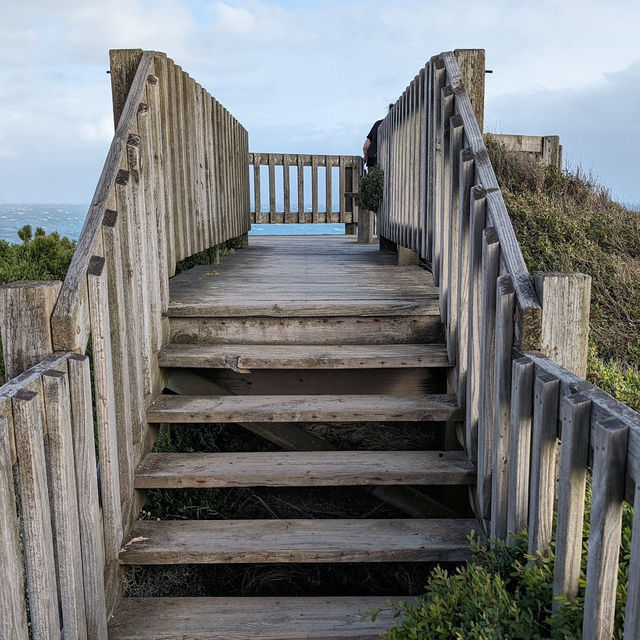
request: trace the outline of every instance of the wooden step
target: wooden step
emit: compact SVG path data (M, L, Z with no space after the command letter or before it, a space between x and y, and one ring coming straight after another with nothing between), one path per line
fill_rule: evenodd
M254 345L169 344L159 353L159 365L165 367L226 368L236 371L249 371L253 369L351 369L429 367L450 367L446 346L442 344L343 345Z
M377 344L430 343L443 341L442 323L438 315L413 315L310 317L170 317L170 342L176 343L243 344L251 343L256 344L320 345L327 344Z
M433 394L421 396L359 395L312 395L196 396L161 395L147 408L147 421L151 423L186 423L291 422L361 422L394 421L458 421L464 418L463 413L457 405L454 396L441 394Z
M153 453L146 456L135 473L135 487L139 489L200 487L206 488L262 486L322 486L363 485L454 485L475 483L475 468L463 452L413 451L303 451L299 452L209 453Z
M393 614L387 602L412 601L411 596L397 597L316 597L282 598L271 597L201 598L129 598L122 600L109 624L109 639L114 640L298 640L303 638L310 640L377 640L384 631L394 625ZM367 614L373 610L381 610L374 623Z
M468 534L478 527L476 520L460 519L389 519L383 520L357 519L247 520L138 521L133 524L128 540L120 551L119 559L122 564L137 565L216 563L338 562L413 562L466 561L470 556Z

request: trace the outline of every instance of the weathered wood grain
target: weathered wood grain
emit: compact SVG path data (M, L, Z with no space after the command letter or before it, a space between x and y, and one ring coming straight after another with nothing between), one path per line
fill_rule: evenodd
M579 273L540 273L535 276L536 289L542 303L542 340L540 349L542 353L582 378L586 377L588 344L591 284L591 276Z
M312 452L285 452L164 454L152 453L146 456L136 471L136 488L222 487L259 486L333 486L356 485L444 485L471 484L475 482L474 468L463 452L415 451L316 451Z
M10 424L5 416L0 416L0 564L3 568L3 579L0 588L0 637L18 640L28 640L28 634L22 565L22 553L20 545L11 451Z
M53 348L50 321L62 284L58 281L44 282L29 282L21 281L0 286L0 336L2 341L5 375L7 379L13 378L25 371L53 352Z
M103 524L99 505L97 471L94 439L90 368L88 356L73 355L68 359L69 385L76 480L79 495L84 497L78 502L78 506L86 622L88 639L107 640L107 605L105 597L104 569L105 561Z
M633 518L631 548L630 550L631 554L629 566L629 578L627 586L627 602L632 605L627 607L625 613L624 634L624 638L632 638L640 636L640 610L636 605L640 600L640 509L635 508ZM635 489L634 505L640 505L640 491L637 486Z
M453 397L441 394L422 396L374 396L370 395L316 396L279 395L273 396L159 396L147 409L147 420L152 423L165 422L307 422L321 421L332 422L367 421L435 421L460 420L461 414Z
M457 396L461 404L466 407L467 397L467 377L469 365L469 343L471 335L470 296L470 284L473 272L473 266L471 260L471 239L470 235L471 227L471 191L474 180L474 162L472 153L467 149L460 152L458 181L459 189L458 197L457 224L458 234L457 241L458 253L456 261L457 271L455 279L457 293L455 302L451 297L451 315L456 315L456 358L457 380Z
M613 417L598 425L595 439L591 442L594 452L593 475L592 481L593 485L589 535L583 628L583 639L588 640L607 640L614 637L614 623L616 603L623 503L624 497L625 462L629 427Z
M481 323L480 338L480 353L479 368L480 372L479 389L478 448L478 481L477 485L479 510L482 518L490 519L491 509L491 482L493 470L494 435L494 407L493 403L494 393L495 358L496 284L499 272L499 264L500 246L497 234L493 228L489 227L482 232L482 290L480 310ZM468 444L470 452L475 449Z
M372 520L327 519L321 520L264 520L183 521L138 521L132 529L129 541L124 544L120 553L120 562L128 564L164 564L278 562L373 562L406 561L462 561L468 559L470 554L467 537L476 526L475 520L404 519Z
M563 594L572 599L578 595L583 543L583 526L589 446L589 425L591 409L591 402L586 395L576 394L560 398L559 416L561 425L561 458L559 471L556 543L554 572L553 609L558 610L560 606L558 597Z
M168 344L159 355L159 365L166 367L211 367L228 368L235 371L258 369L337 369L431 367L445 367L450 366L444 345L439 344L383 345L299 345L188 345Z
M105 587L108 609L119 599L122 586L117 571L116 559L123 535L117 444L117 434L111 341L108 308L107 279L105 260L97 257L91 260L87 274L93 353L96 418L98 447L100 463L101 491L105 547Z
M66 637L82 640L87 638L87 629L85 611L78 507L79 495L77 491L74 459L70 401L67 374L53 370L43 373L43 387L48 437L48 473L50 482L49 487L53 520L53 531L56 550L56 562L62 621Z
M520 358L512 362L512 385L509 456L508 499L507 530L508 534L520 532L527 527L528 521L531 442L533 406L533 385L534 365L528 358Z
M46 640L59 640L59 622L55 562L46 465L43 438L43 419L40 396L32 391L18 391L12 398L16 448L18 463L17 469L21 515L21 526L25 563L25 571L29 597L29 619L32 636Z
M252 597L226 598L127 598L122 604L110 624L110 640L147 640L187 638L194 640L252 640L258 634L262 640L299 640L302 636L310 640L331 638L337 640L377 640L381 633L393 625L393 613L389 602L411 601L411 597L333 597L260 598ZM363 613L374 610L381 610L375 621Z
M558 416L559 390L559 381L548 373L536 371L534 381L534 405L532 443L529 515L529 552L533 555L539 552L545 555L549 553L552 537L553 515L555 496Z
M480 394L481 374L481 339L482 323L481 316L482 294L482 232L485 226L485 213L486 203L484 190L478 187L472 187L471 194L469 216L469 266L468 299L468 329L467 333L468 341L467 369L466 384L466 413L465 417L467 450L472 460L479 461L478 442L478 429L481 398ZM459 371L459 385L461 380Z
M493 462L491 508L491 536L500 539L505 539L507 534L508 502L510 455L510 430L511 412L513 321L515 301L515 292L510 275L499 276L496 285L495 359L494 365L493 426Z

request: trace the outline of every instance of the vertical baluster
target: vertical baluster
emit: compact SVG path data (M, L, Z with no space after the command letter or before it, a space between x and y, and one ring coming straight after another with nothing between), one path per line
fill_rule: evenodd
M513 324L515 300L515 292L510 275L498 277L496 295L495 354L494 379L493 472L491 502L491 536L505 540L507 533L508 491L509 467L509 447L511 404L512 370Z

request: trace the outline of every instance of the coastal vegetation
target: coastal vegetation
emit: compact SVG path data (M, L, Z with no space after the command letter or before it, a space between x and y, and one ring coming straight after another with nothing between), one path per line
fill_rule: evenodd
M64 280L67 271L75 248L76 242L60 236L56 231L47 235L42 228L38 227L34 231L30 225L26 225L18 231L18 236L22 243L10 243L5 240L0 240L0 285L21 280L39 281L54 280ZM4 361L2 355L2 346L0 342L0 385L5 381Z

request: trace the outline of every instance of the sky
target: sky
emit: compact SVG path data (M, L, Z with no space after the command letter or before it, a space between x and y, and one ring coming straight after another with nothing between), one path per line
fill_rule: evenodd
M532 135L559 135L568 167L592 173L621 202L640 204L639 160L635 151L640 140L640 3L636 0L455 0L448 3L425 0L211 0L0 0L0 202L88 203L91 199L113 134L108 51L113 48L140 48L165 52L232 112L248 130L251 152L358 154L372 123L381 117L433 54L458 48L485 48L487 61L485 131Z

